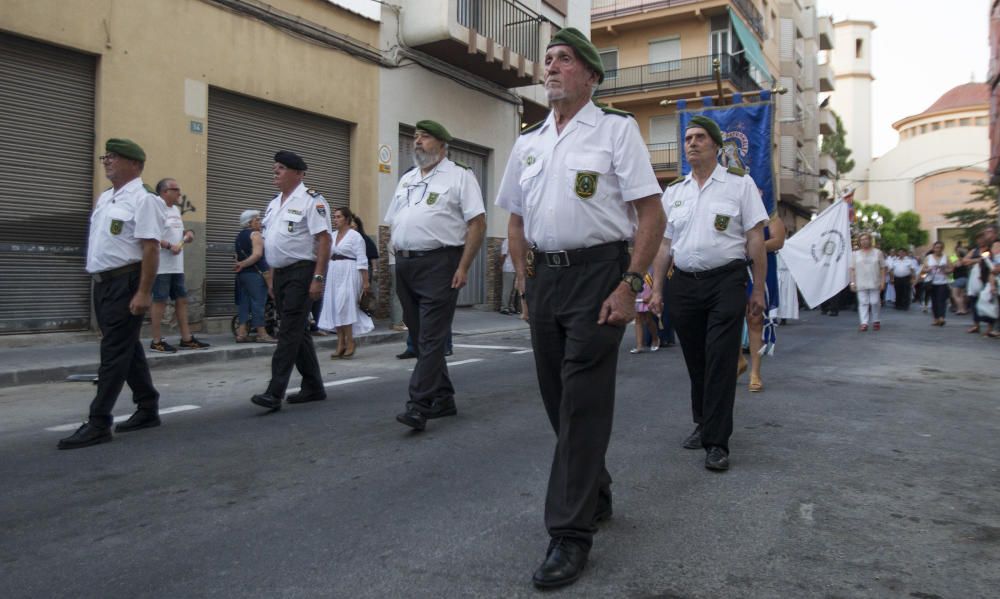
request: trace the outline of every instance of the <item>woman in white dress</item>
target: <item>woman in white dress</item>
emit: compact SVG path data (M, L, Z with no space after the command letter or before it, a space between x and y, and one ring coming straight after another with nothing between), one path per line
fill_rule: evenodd
M777 265L779 289L779 305L777 311L777 317L782 321L789 319L799 319L799 302L796 284L790 270L781 257L780 251L777 255Z
M359 300L363 292L369 290L369 277L365 243L361 235L350 227L353 216L349 208L342 207L332 210L332 223L336 232L331 250L331 259L327 273L323 307L318 325L321 329L336 330L338 338L337 351L330 356L334 359L349 358L355 354L354 336L369 332L375 328L370 317L359 309Z

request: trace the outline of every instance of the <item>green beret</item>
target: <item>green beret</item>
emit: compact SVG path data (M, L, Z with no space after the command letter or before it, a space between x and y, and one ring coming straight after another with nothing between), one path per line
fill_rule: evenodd
M719 147L723 147L723 140L720 128L716 122L710 118L702 115L698 115L691 118L686 128L697 127L703 128L711 138Z
M141 162L145 162L146 158L145 152L138 144L131 140L122 138L112 138L107 140L105 147L106 152L112 152L122 157L134 160Z
M598 84L604 81L604 69L597 49L585 35L576 28L568 27L562 29L555 34L547 47L548 48L559 45L567 45L573 48L576 52L577 56L587 64L592 70L598 74Z
M416 129L421 130L446 143L451 142L453 138L444 126L434 121L425 119L416 123Z

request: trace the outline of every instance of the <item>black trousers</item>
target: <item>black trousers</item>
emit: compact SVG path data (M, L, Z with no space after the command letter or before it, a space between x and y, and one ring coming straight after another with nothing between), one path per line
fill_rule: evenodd
M143 315L131 315L129 305L139 286L140 270L135 271L93 285L93 296L96 316L102 335L100 346L101 363L98 372L97 392L90 406L89 422L94 426L109 427L112 423L112 410L125 383L133 392L133 402L140 408L156 411L158 404L159 394L153 386L143 347L139 339L143 319Z
M729 452L728 442L733 430L733 411L737 374L738 351L747 302L748 275L745 268L738 268L699 280L676 270L669 288L668 309L680 342L690 378L693 421L701 426L702 443L704 447L719 446Z
M933 315L935 319L944 319L947 312L947 305L950 294L950 286L947 284L931 284L930 289Z
M582 264L564 268L536 267L536 275L526 281L526 297L539 388L547 415L557 438L550 474L545 505L545 523L551 537L569 537L589 548L596 529L593 521L600 495L609 501L611 478L605 466L605 456L612 432L618 351L626 327L597 324L601 304L620 283L622 274L628 267L628 254L623 249L620 259Z
M273 286L277 311L280 315L280 327L278 333L278 342L272 358L272 375L266 392L277 398L283 398L288 385L293 366L298 370L302 377L301 390L303 394L325 394L322 378L312 338L307 331L308 318L313 302L309 295L309 289L315 269L315 262L304 261L288 267L273 269Z
M408 407L427 414L435 400L453 400L455 391L448 372L445 355L456 307L459 291L450 286L462 256L463 247L452 247L426 255L407 258L397 254L396 265L396 289L403 313L403 319L416 345L417 361L410 379Z
M902 277L894 277L894 284L896 298L895 303L896 309L903 310L908 310L911 303L913 293L912 286L912 276L908 276Z

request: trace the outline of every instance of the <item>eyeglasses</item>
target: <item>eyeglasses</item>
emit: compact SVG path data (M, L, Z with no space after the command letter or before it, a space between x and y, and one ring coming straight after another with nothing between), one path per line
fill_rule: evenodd
M162 191L168 191L181 193L181 189L179 188L168 187L170 188L166 188Z
M106 154L98 157L98 160L102 162L114 160L119 158L120 156L114 152L110 152Z

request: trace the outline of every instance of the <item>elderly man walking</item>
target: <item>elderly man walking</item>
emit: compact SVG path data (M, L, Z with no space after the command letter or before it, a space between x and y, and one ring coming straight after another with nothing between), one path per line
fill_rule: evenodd
M556 440L545 505L545 523L551 538L545 558L532 577L538 588L552 588L574 583L584 571L598 523L612 515L611 478L605 466L614 410L617 358L626 324L634 318L636 298L664 227L664 216L659 201L660 190L637 124L628 113L599 107L590 100L594 89L603 79L603 69L596 47L577 29L566 28L556 33L545 53L544 87L552 109L545 121L524 130L515 144L502 180L496 204L510 212L508 238L518 286L530 304L529 320L539 388ZM634 239L634 253L629 256L627 239Z
M409 382L409 396L405 411L397 415L397 421L417 431L425 430L427 420L456 414L455 393L444 357L460 289L467 284L468 271L481 246L485 232L485 213L480 187L470 168L446 158L448 145L453 138L444 126L432 120L421 120L416 125L414 148L416 166L401 177L385 219L391 228L391 240L396 260L396 291L402 307L404 321L416 346L417 361Z
M129 432L159 425L158 404L159 394L153 385L140 337L143 318L151 303L153 286L159 262L159 243L164 227L164 214L161 201L145 187L141 177L147 155L139 145L129 139L109 139L105 146L106 153L100 158L112 187L100 195L94 206L87 249L86 269L94 278L93 297L95 314L102 334L96 396L91 404L89 418L74 434L59 441L58 449L75 449L111 441L112 410L125 383L131 388L137 410L128 420L117 425L115 432Z

